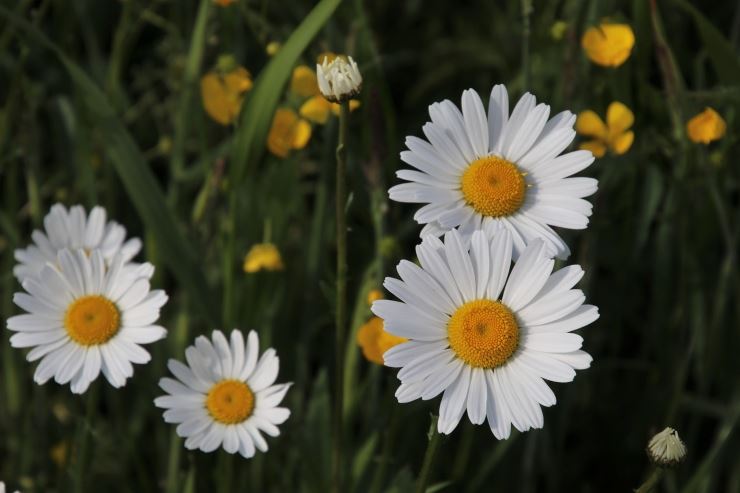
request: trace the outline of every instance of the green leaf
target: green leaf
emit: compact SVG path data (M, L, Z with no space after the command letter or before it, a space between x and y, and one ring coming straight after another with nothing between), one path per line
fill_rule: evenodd
M166 265L177 279L190 293L191 300L199 308L205 319L213 324L218 320L214 311L216 304L209 302L210 294L195 251L191 248L191 244L178 228L176 218L168 208L162 191L140 150L120 120L103 92L85 73L85 72L30 23L12 13L4 7L0 7L0 14L40 44L52 51L63 64L71 78L83 104L93 119L106 144L105 151L123 183L129 197L146 226L153 234Z
M339 5L342 0L321 0L294 32L275 56L259 75L241 113L240 123L232 154L231 175L235 187L246 176L248 168L259 160L263 152L275 109L282 95L283 89L298 58Z
M740 60L732 45L718 29L698 10L685 0L674 0L678 6L690 14L693 18L702 40L706 51L719 77L720 81L724 84L740 84Z

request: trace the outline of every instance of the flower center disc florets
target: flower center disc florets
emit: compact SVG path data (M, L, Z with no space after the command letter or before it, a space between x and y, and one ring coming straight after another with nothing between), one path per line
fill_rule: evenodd
M457 356L469 365L474 367L491 369L502 365L511 357L518 347L519 339L519 327L511 310L499 301L485 300L474 300L466 303L458 308L448 322L448 338L450 346Z
M508 216L519 210L524 201L526 189L526 182L524 176L515 164L496 156L486 156L471 163L462 175L461 182L461 189L466 203L483 216L497 217Z
M64 317L64 325L69 337L80 345L89 346L103 344L112 338L118 331L120 327L120 313L115 304L104 296L96 295L89 295L78 298L69 305Z
M240 423L250 417L254 409L254 394L247 384L239 380L227 379L221 381L214 385L208 393L206 399L206 406L209 413L215 420L224 424L235 424Z

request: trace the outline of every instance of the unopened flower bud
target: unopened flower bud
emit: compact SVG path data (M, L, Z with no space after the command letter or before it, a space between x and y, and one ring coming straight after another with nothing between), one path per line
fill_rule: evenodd
M679 437L677 431L667 426L664 430L652 437L648 444L647 451L649 458L657 465L663 467L672 467L683 461L687 452L686 447Z
M362 81L362 77L356 63L351 57L338 56L330 62L328 57L324 57L322 63L317 65L316 71L319 88L323 96L330 102L339 103L346 101L357 96L360 92Z

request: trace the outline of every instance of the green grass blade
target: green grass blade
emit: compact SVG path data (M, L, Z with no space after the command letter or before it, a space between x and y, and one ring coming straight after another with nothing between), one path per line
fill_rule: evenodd
M675 0L676 4L692 16L704 45L704 47L722 83L727 84L740 84L740 61L732 45L718 29L697 9L684 0Z
M178 280L191 294L193 301L207 320L212 323L217 320L206 285L205 277L199 265L197 255L177 226L176 219L166 204L164 195L140 150L116 114L105 95L80 67L71 60L35 27L1 6L0 15L7 19L40 44L54 52L69 74L79 94L81 100L93 119L106 144L105 151L124 185L128 195L146 226L152 231L167 266Z
M293 67L301 54L337 8L342 0L323 0L316 5L258 77L242 112L232 155L232 169L231 174L234 184L238 184L246 176L247 168L258 161L264 151L266 140L274 112Z

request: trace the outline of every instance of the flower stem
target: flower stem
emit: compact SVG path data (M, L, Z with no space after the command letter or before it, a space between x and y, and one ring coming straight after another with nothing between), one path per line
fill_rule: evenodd
M342 429L344 373L343 368L344 344L346 323L347 247L346 207L347 203L346 166L346 143L348 130L349 102L341 102L339 121L339 134L336 152L336 242L337 256L335 340L335 376L333 430L332 481L332 491L338 493L342 491L341 485L342 459Z
M533 9L532 0L521 0L522 16L522 41L521 45L522 53L522 80L523 90L526 91L530 90L530 64L529 60L530 28L530 16Z
M76 444L76 457L75 468L73 474L73 491L76 493L81 493L85 491L86 469L89 444L89 435L92 429L93 418L97 405L97 394L98 386L93 383L88 391L85 401L85 416L79 421L78 426Z
M416 493L423 493L426 491L426 487L431 475L432 466L438 445L439 445L440 435L437 430L437 426L438 416L432 415L430 428L428 434L428 442L421 471L419 475L416 489Z
M635 490L635 493L648 493L652 491L658 483L662 477L663 473L663 468L655 466L653 470L650 475L647 479L640 487Z

